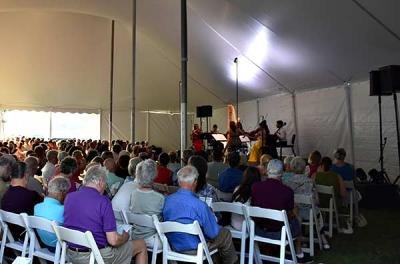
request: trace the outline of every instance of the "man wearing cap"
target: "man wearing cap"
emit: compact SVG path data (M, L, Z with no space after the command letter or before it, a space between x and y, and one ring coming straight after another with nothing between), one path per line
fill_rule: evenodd
M273 158L269 163L267 167L267 171L268 177L265 181L254 183L252 187L252 205L266 209L283 210L287 212L291 232L293 238L297 238L295 241L295 247L298 263L312 263L312 258L304 255L301 248L301 226L294 212L294 194L293 190L286 186L281 181L281 177L283 173L283 165L281 161ZM256 227L255 231L257 235L274 239L280 239L281 235L281 230L282 224L278 222L265 219L255 219Z

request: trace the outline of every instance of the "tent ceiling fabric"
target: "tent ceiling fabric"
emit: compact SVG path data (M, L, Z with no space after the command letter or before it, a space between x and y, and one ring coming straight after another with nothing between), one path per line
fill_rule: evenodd
M347 0L328 1L310 0L188 0L189 69L189 109L193 110L196 105L211 104L218 107L235 101L235 57L239 57L240 100L244 101L279 93L334 86L344 82L367 79L369 70L388 64L400 64L400 41L389 33L353 1ZM2 44L0 67L1 88L7 90L0 100L1 105L87 109L106 109L108 105L110 28L110 19L116 19L115 108L129 110L131 94L131 36L132 0L87 0L83 1L39 0L2 0L0 4L0 40ZM179 106L180 54L180 0L137 0L137 109L142 110L177 110ZM398 13L400 1L394 0L377 1L371 0L356 0L396 34L400 36L400 23Z

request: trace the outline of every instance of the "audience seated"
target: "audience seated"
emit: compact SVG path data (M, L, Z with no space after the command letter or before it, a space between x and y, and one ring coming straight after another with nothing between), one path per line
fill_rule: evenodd
M218 178L219 184L219 190L226 193L233 193L233 192L238 185L240 185L241 181L242 181L243 173L238 167L240 163L240 157L238 153L236 152L232 152L228 154L228 158L229 168L228 168L221 172Z
M124 179L115 175L116 164L114 160L115 159L109 158L104 161L104 167L106 168L107 172L107 188L109 192L114 196L118 189L123 183L124 181ZM113 188L114 184L116 184L118 185L116 189Z
M308 159L308 164L306 167L305 171L305 175L313 179L315 179L315 176L321 163L321 159L322 157L320 152L316 150L312 152L311 152Z
M130 160L128 168L129 173L131 176L127 178L124 184L120 187L118 191L115 195L112 200L112 206L114 210L121 211L123 210L128 211L130 206L130 202L131 194L136 187L137 189L137 183L135 179L136 169L137 165L142 161L140 158L136 157L131 159Z
M188 164L189 158L195 154L193 150L191 149L187 149L185 150L184 150L181 156L182 158L183 164L186 165Z
M197 220L202 230L205 237L209 242L209 248L218 248L218 253L221 257L222 263L231 264L237 262L237 257L230 232L226 229L218 225L216 221L216 217L206 203L198 199L194 192L196 188L198 173L196 169L192 166L184 166L178 173L178 180L180 187L178 191L166 198L163 213L164 221L173 221L185 224L190 224ZM182 233L168 233L167 237L172 248L181 252L196 254L197 248L199 241L198 237Z
M212 198L212 202L218 202L219 200L218 198L216 189L211 185L207 183L206 175L208 167L207 162L203 157L196 155L193 156L191 156L188 163L192 166L195 167L198 173L197 184L196 183L195 193L200 197L208 197Z
M0 157L0 203L1 201L3 196L6 191L7 191L8 187L8 183L10 180L11 175L12 167L16 162L16 161L13 156L9 155L10 154L5 154Z
M231 201L235 202L250 205L251 199L251 192L253 184L261 181L261 176L259 170L255 167L248 167L245 171L243 175L243 179L240 185L236 187ZM241 215L236 214L232 214L231 219L231 226L237 230L241 230L244 217Z
M79 191L68 194L65 202L64 221L64 226L68 228L84 232L88 230L91 231L105 263L131 263L132 256L136 257L135 263L147 263L147 250L143 240L128 241L129 237L129 233L117 234L116 222L111 204L108 198L103 195L106 187L106 171L100 166L93 166L87 172L84 179L84 184ZM69 245L67 253L74 263L88 263L90 255L88 249L75 245Z
M207 182L219 190L219 186L218 177L221 172L229 167L228 165L223 162L223 155L222 150L218 149L217 149L212 152L212 161L208 163L208 168L206 178L207 178Z
M39 195L44 196L44 194L43 185L34 177L38 167L38 159L35 157L27 157L24 161L26 164L26 173L28 178L28 182L27 187L29 190L36 191Z
M267 168L268 178L264 181L253 184L252 191L252 199L251 204L262 208L278 210L285 210L288 216L291 233L293 238L296 238L295 243L295 247L298 263L309 263L312 261L309 257L304 255L301 246L301 227L295 213L294 194L292 189L282 184L281 179L283 172L283 165L281 161L275 159L270 161ZM257 235L274 239L280 239L281 235L280 232L282 224L278 222L265 219L255 219L256 227L255 231Z
M354 169L352 165L352 164L345 162L346 155L346 151L342 148L340 148L335 151L334 155L335 159L335 163L332 166L332 171L340 175L344 181L353 181Z
M292 177L294 174L290 165L291 161L295 158L292 156L286 156L283 162L284 166L284 172L282 176L282 181L284 182L288 180L288 178Z
M81 150L74 150L72 154L72 156L76 161L77 165L77 169L74 172L71 178L72 182L80 184L81 183L81 179L80 181L79 177L83 173L86 167L86 160Z
M126 151L121 151L120 154L122 153L123 154L118 157L117 166L115 173L117 176L122 178L125 179L129 176L128 168L130 159L130 155L126 153L124 155L123 153Z
M12 165L11 174L11 179L10 186L3 196L1 203L1 209L18 214L22 213L26 213L29 215L33 215L34 206L38 203L42 202L43 198L36 192L27 189L28 180L28 176L26 172L27 167L25 163L20 161L18 161ZM23 239L24 232L24 228L17 226L10 225L10 230L16 240Z
M69 156L68 156L62 160L60 164L60 173L59 175L65 178L70 180L71 184L71 186L69 192L73 192L77 190L76 184L72 179L73 174L78 170L78 166L76 160L73 158Z
M58 162L58 154L59 154L57 150L49 150L46 154L47 161L45 165L42 169L43 183L45 185L47 185L49 180L50 179L56 175L56 166Z
M157 164L153 160L149 159L139 163L136 168L136 179L138 187L133 190L131 196L130 211L137 214L156 215L161 219L161 215L164 205L164 196L156 191L152 189L153 181L157 174ZM144 239L147 246L152 248L156 239L159 239L156 230L152 228L134 225L132 233L132 239ZM161 245L161 241L159 241L159 245Z
M172 185L172 171L167 168L167 166L169 162L169 155L166 153L161 153L159 156L158 161L159 165L158 163L157 172L158 170L157 176L154 180L155 183L165 184L168 185Z
M63 177L54 177L48 184L48 195L45 197L43 202L35 205L34 210L34 215L40 217L53 221L56 221L58 225L64 225L64 200L70 188L70 181ZM55 252L55 249L57 241L56 234L41 230L36 230L42 242L51 252Z
M177 183L177 172L181 167L181 166L177 159L177 155L176 152L172 151L169 153L170 160L167 166L167 168L173 172L172 179L173 184L176 185Z

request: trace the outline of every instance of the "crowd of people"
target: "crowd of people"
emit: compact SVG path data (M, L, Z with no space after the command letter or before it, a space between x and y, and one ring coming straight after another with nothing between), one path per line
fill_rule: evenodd
M130 263L133 257L136 263L148 263L147 247L151 247L159 238L155 229L134 225L130 232L118 233L114 212L124 210L138 214L155 215L162 221L174 221L185 224L198 221L210 247L218 249L219 260L223 263L237 263L238 259L230 232L225 226L229 225L240 231L243 217L235 214L229 216L214 214L212 210L201 198L211 198L212 202L225 201L278 210L286 210L290 224L292 236L296 238L295 246L298 263L311 263L313 259L302 251L302 237L301 220L308 220L308 207L304 205L295 205L294 194L312 195L317 207L327 207L328 198L316 193L316 184L334 187L338 206L346 203L348 195L343 181L353 181L353 166L345 161L346 153L344 149L338 149L334 154L334 161L329 157L322 157L318 151L311 152L308 161L300 157L286 157L283 162L266 154L262 155L255 166L248 162L248 157L236 151L230 151L224 158L223 149L216 148L210 155L207 151L189 149L182 151L166 153L146 142L131 143L119 140L113 142L90 140L62 140L56 141L31 138L18 138L0 143L0 200L1 210L43 217L71 229L82 231L91 231L105 263ZM189 253L196 252L199 241L197 237L181 233L173 233L166 235L173 250ZM280 238L280 223L263 219L255 219L257 235L272 238ZM88 263L90 253L88 249L77 245L69 244L67 253L73 263ZM38 231L42 246L54 252L57 239L54 234L43 231ZM156 183L179 186L175 193L161 193L156 187ZM10 230L15 239L22 239L23 230L13 225ZM323 228L321 233L325 250L330 247ZM352 227L346 220L344 232L351 233Z

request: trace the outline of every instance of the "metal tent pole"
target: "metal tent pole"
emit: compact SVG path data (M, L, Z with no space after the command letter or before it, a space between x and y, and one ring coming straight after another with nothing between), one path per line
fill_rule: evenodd
M113 114L113 98L114 70L114 40L115 26L115 22L116 21L112 20L111 29L111 47L110 74L110 81L109 100L109 142L111 148L112 136Z
M234 60L234 62L236 66L236 119L239 120L239 82L238 77L239 79L238 66L238 59L237 56Z
M131 122L130 126L131 130L131 142L135 142L135 120L136 96L135 91L136 93L136 10L137 6L136 4L136 0L133 0L132 15L132 83L131 92L132 96L131 107Z
M355 155L354 150L354 140L353 121L352 109L351 100L351 85L348 81L345 85L346 101L347 110L348 122L349 129L350 135L350 144L351 156L354 168L355 167L356 167Z
M188 62L187 51L188 47L187 46L187 4L186 0L181 0L181 78L180 101L180 105L181 127L181 158L183 152L187 147L187 60Z

